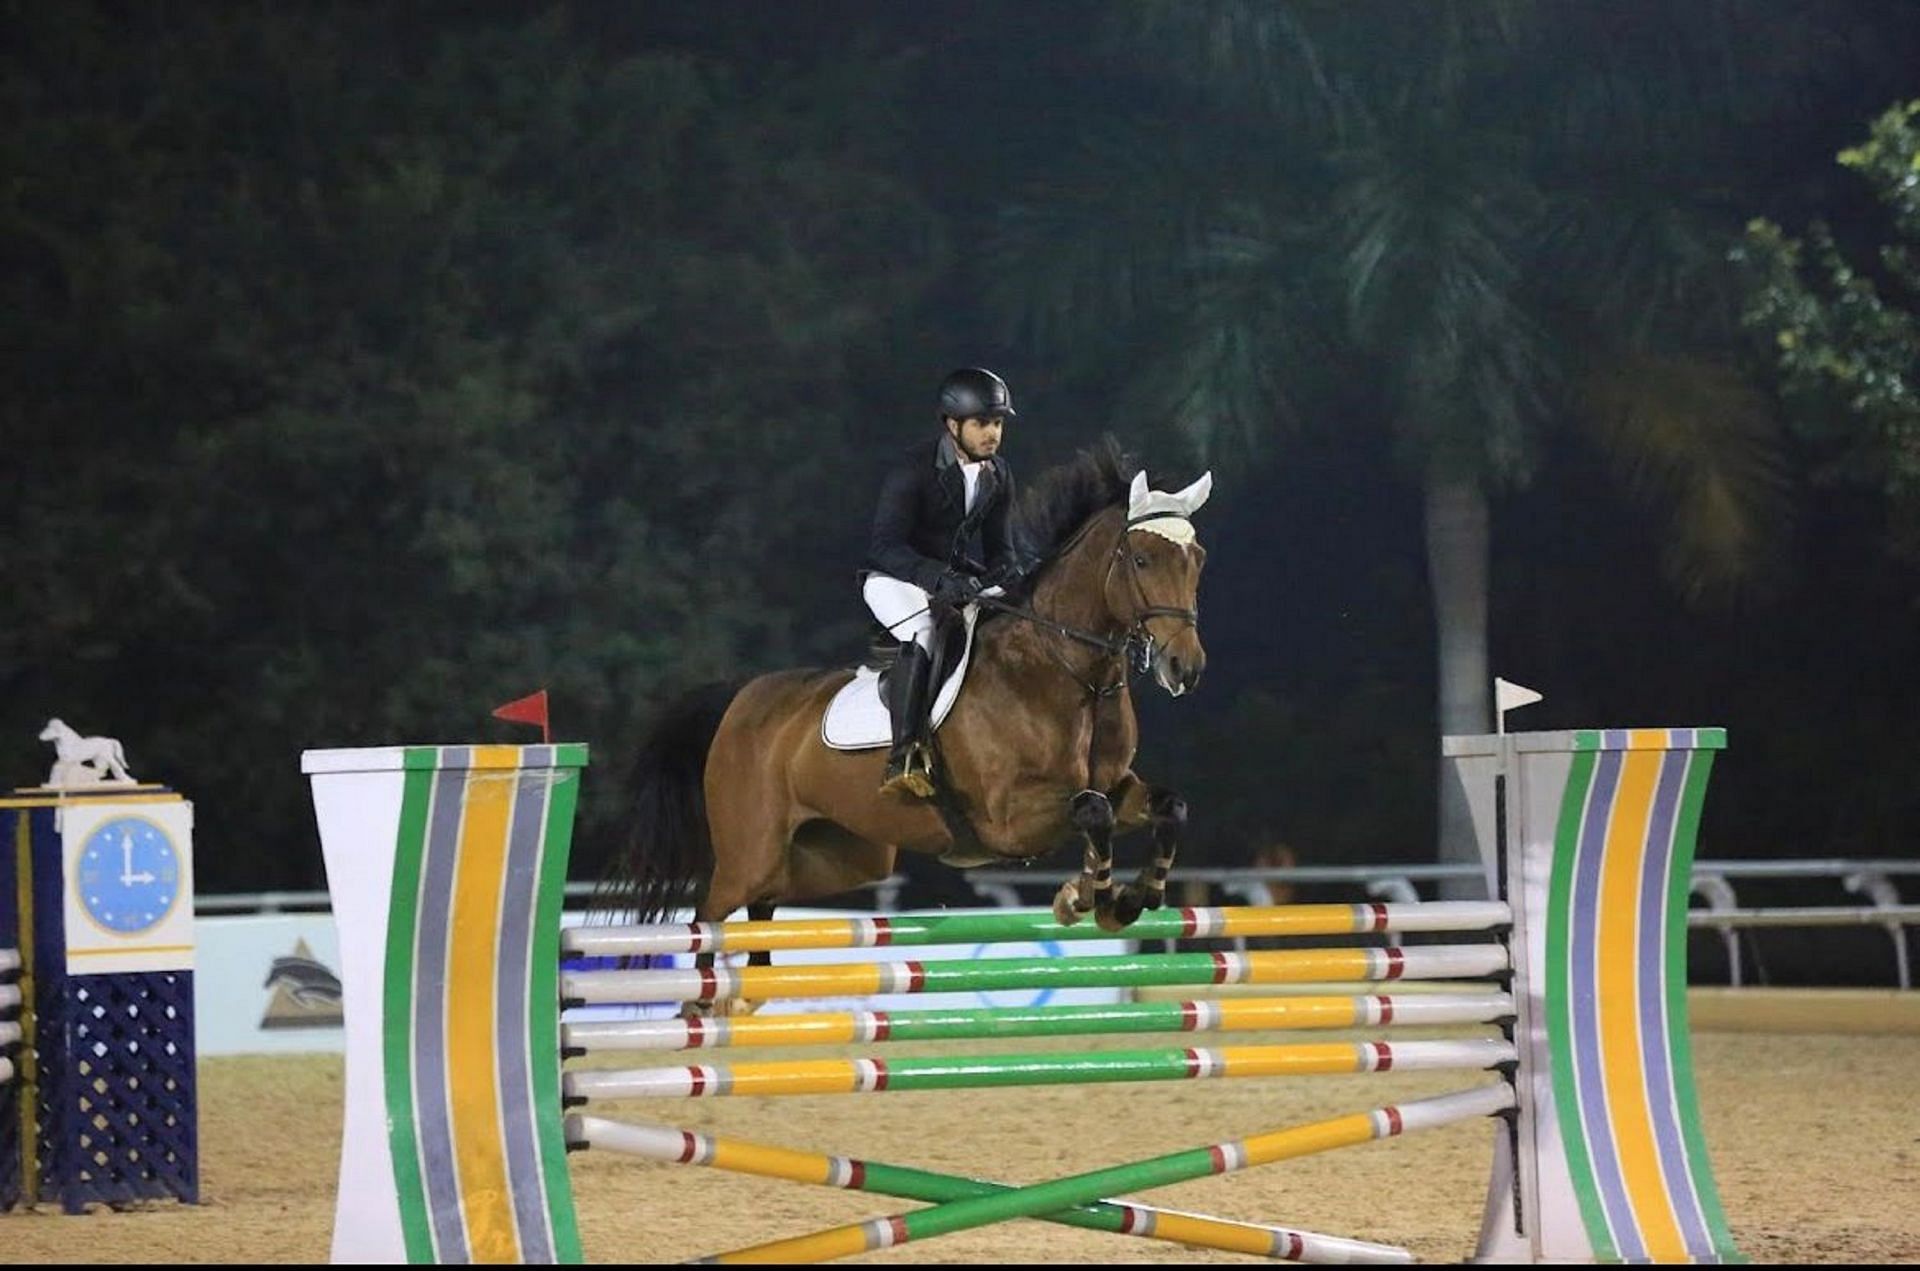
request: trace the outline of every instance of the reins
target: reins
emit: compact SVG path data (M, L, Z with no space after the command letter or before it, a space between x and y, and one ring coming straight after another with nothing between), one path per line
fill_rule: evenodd
M1104 636L1049 618L1030 608L982 595L974 598L978 603L1101 651L1107 657L1121 660L1120 673L1104 686L1092 683L1049 647L1062 668L1085 690L1090 719L1086 788L1093 788L1098 741L1100 702L1121 692L1127 685L1129 659L1135 672L1145 674L1151 667L1155 640L1146 623L1154 617L1177 618L1197 629L1197 609L1148 604L1133 554L1127 550L1127 535L1143 521L1162 519L1176 514L1161 512L1130 519L1124 524L1108 561L1107 580L1111 579L1116 560L1123 558L1127 561L1135 604L1131 622L1117 636Z

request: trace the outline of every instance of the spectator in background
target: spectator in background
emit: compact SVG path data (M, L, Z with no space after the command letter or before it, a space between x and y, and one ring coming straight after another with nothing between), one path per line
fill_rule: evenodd
M1265 836L1255 851L1250 865L1256 870L1289 869L1299 864L1296 852L1285 840L1272 836ZM1296 886L1288 881L1273 880L1264 883L1267 899L1259 903L1281 905L1295 903Z

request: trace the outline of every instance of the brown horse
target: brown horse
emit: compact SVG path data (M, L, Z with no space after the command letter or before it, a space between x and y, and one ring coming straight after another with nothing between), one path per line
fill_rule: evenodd
M752 918L770 917L776 905L837 893L892 873L897 850L934 854L959 868L1050 853L1078 831L1087 840L1082 874L1062 886L1053 906L1063 924L1092 909L1103 928L1118 930L1162 902L1186 809L1176 795L1151 787L1131 770L1139 733L1127 683L1129 658L1174 697L1197 684L1205 662L1194 605L1206 553L1193 538L1190 516L1207 497L1210 475L1175 495L1151 490L1110 442L1041 477L1020 503L1019 533L1041 564L1032 577L1030 609L1007 604L980 622L963 690L936 734L937 754L960 819L944 815L929 802L879 792L886 749L836 751L821 741L822 714L850 670L791 669L689 695L666 712L640 749L623 900L652 922L692 900L698 921L720 920L744 905ZM1157 851L1136 882L1114 894L1110 881L1112 836L1151 823Z

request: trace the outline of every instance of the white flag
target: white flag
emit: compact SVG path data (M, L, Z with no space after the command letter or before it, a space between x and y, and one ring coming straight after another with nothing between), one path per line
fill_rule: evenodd
M1496 697L1496 710L1503 713L1509 710L1535 703L1543 700L1543 694L1497 677L1494 682Z

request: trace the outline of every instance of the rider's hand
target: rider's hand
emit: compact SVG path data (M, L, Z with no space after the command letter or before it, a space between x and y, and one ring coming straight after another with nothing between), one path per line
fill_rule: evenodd
M951 570L942 575L935 589L935 596L956 604L965 604L976 598L983 591L980 579L961 571Z
M982 577L981 582L985 594L1004 595L1016 588L1022 580L1022 575L1017 565L1010 562L1004 562L988 570Z

